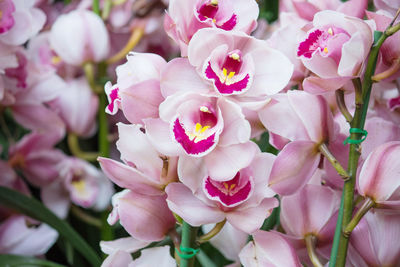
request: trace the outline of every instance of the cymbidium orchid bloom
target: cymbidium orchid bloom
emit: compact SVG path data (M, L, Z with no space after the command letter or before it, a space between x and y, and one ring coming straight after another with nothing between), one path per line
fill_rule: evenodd
M338 209L340 200L339 194L327 186L308 184L294 195L281 197L281 206L280 221L285 231L287 238L299 252L299 256L305 261L308 257L305 251L304 240L307 238L313 238L318 252L322 253L325 257L329 257L330 247L334 232L336 220L334 216Z
M187 56L187 47L192 37L199 29L212 27L221 29L227 31L235 30L249 34L256 28L256 20L258 16L259 10L257 3L253 0L238 0L234 1L228 0L171 0L169 4L169 8L165 17L164 28L167 33L180 47L182 56Z
M271 154L263 153L258 153L250 165L240 170L232 177L226 177L224 181L215 180L208 173L204 165L198 166L199 170L193 170L190 176L180 177L183 184L179 183L172 183L167 186L166 191L168 196L167 201L169 208L191 225L196 226L211 223L217 223L225 219L233 226L238 229L247 233L251 233L258 229L274 207L278 205L277 200L273 197L275 194L267 185L267 181L264 177L268 177L273 161L275 157Z
M138 239L148 241L157 241L162 240L167 233L175 224L175 220L166 203L166 196L164 190L165 186L169 183L177 180L176 167L177 161L177 157L167 157L159 153L152 145L149 141L147 136L142 130L141 125L127 125L119 123L118 126L120 139L117 142L117 147L121 153L121 159L127 164L123 164L113 160L105 158L99 158L100 165L107 176L119 186L127 189L120 193L114 195L113 200L113 204L114 208L108 219L109 223L114 224L119 218L120 222L130 235ZM151 223L152 227L148 227Z
M200 160L204 162L213 178L218 180L222 180L235 175L238 170L248 165L255 154L254 146L249 144L250 130L250 126L248 122L244 117L239 106L226 99L210 95L204 95L188 92L190 93L176 94L167 98L160 106L160 119L145 119L146 132L154 146L161 152L166 155L176 156L177 155L181 156L179 161L186 160L186 164L191 165L196 165Z
M281 235L275 232L269 232L258 230L252 234L253 238L253 241L250 241L242 250L239 255L240 261L244 267L256 267L260 266L277 267L285 266L298 267L302 266L302 265L294 249L286 239Z
M39 32L42 28L46 20L46 16L44 12L38 8L34 7L35 1L13 0L5 0L0 2L0 42L11 45L21 45L25 43Z
M365 161L362 168L357 181L357 187L360 195L370 198L376 203L378 207L392 209L398 209L400 202L399 190L400 182L398 178L398 174L400 170L400 159L399 155L400 151L400 141L392 141L379 146L371 152Z
M105 90L110 104L106 108L106 113L113 115L120 109L123 111L125 117L132 123L142 123L142 119L147 118L158 118L158 106L164 99L160 90L160 73L162 69L166 65L166 61L161 57L157 55L148 53L131 53L127 55L127 62L121 65L116 68L117 82L114 86L109 81L105 86ZM140 105L140 109L136 108Z
M57 241L58 235L57 231L56 231L44 223L38 223L27 217L20 215L13 215L0 224L0 254L12 254L32 256L41 255L45 254L53 245Z
M163 195L165 186L169 183L177 180L177 175L176 171L177 165L177 157L167 157L158 152L154 146L150 143L146 134L142 132L140 125L126 125L118 122L119 138L117 142L117 147L121 153L121 158L125 164L109 159L101 157L98 159L101 167L107 176L115 183L122 188L126 188L141 194L150 196L155 195Z
M166 201L167 196L165 194L161 195L151 195L151 196L138 193L128 189L127 189L115 194L112 198L113 209L108 218L108 223L112 225L118 221L131 236L139 240L152 242L162 240L175 225L175 218L172 213L168 208Z
M37 186L43 186L48 184L57 179L59 172L57 165L64 160L66 156L60 150L52 148L58 140L57 136L52 136L50 133L44 134L34 132L24 136L17 144L9 148L9 165L14 168L22 171L29 182Z
M375 29L375 23L365 21L355 17L351 17L338 12L328 10L316 13L313 22L313 27L308 30L303 41L300 42L297 50L297 54L305 66L317 76L312 76L305 79L303 83L304 90L314 93L322 93L331 90L335 90L341 87L352 78L359 77L362 71L363 64L373 43L373 32Z
M91 11L81 9L72 11L69 13L59 16L52 26L50 34L50 42L51 46L64 62L71 65L78 66L87 61L91 61L98 62L104 59L108 56L110 47L108 33L104 23L101 18Z
M190 63L195 67L202 78L210 82L213 86L216 93L225 96L240 96L246 99L241 101L251 102L245 98L265 98L265 96L276 94L286 86L293 72L293 66L286 56L276 50L269 47L266 42L251 37L241 32L228 32L218 29L202 29L193 36L188 49L188 58Z
M260 120L269 131L284 138L287 142L292 141L285 145L274 163L269 180L270 187L278 193L284 195L290 195L301 189L311 177L319 165L321 156L319 149L320 144L332 142L336 139L337 133L331 112L325 99L321 96L312 95L303 91L288 91L285 95L281 94L275 95L269 103L259 111Z
M359 223L353 231L350 238L350 243L362 259L354 258L350 253L349 258L355 266L365 267L370 266L399 266L400 258L400 247L398 241L400 237L400 227L399 229L400 217L398 214L390 214L376 211L367 213L363 219Z
M82 78L71 80L66 82L67 87L62 90L57 98L51 104L52 109L56 111L64 121L67 127L67 130L79 136L86 137L93 135L96 129L96 124L95 117L97 113L99 101L97 95L94 94L89 85L86 79ZM85 113L81 111L85 109Z
M96 210L104 210L110 203L111 197L114 192L112 185L102 172L92 165L85 161L80 159L71 157L66 159L58 164L59 177L56 181L42 188L41 197L44 204L61 218L65 218L67 214L70 203L75 204L84 208L92 208Z

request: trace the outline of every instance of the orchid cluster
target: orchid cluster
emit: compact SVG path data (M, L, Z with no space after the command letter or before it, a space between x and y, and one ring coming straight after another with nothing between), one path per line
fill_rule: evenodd
M0 112L1 137L0 182L0 262L34 260L39 258L12 257L11 254L55 258L54 254L61 253L66 259L58 263L85 267L84 259L71 257L71 244L92 266L113 267L138 266L271 266L284 267L307 266L400 266L400 112L400 0L347 0L284 0L278 1L232 0L121 0L45 1L0 0ZM65 221L69 222L92 244L88 244ZM102 264L99 255L98 243L106 257ZM60 236L67 240L67 244L54 244Z

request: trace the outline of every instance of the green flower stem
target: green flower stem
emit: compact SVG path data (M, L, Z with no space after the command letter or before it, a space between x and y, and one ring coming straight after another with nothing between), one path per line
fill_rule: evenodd
M345 181L349 179L349 175L345 169L344 169L340 163L329 150L325 143L322 143L319 147L320 152L325 156L335 169L338 173Z
M100 16L100 9L99 0L93 0L92 4L92 8L93 12Z
M344 235L347 236L349 236L354 229L363 217L371 208L375 207L375 203L376 204L372 199L368 198L367 198L363 204L354 216L350 222L347 226L344 231Z
M217 267L214 262L210 259L206 253L200 249L200 250L196 256L197 260L200 262L201 266L208 267Z
M216 224L213 229L212 229L207 233L201 236L197 239L197 242L201 244L202 243L204 243L208 241L220 232L224 226L226 222L226 219L224 219L224 220Z
M343 217L341 229L342 229L342 233L340 236L338 251L336 257L336 266L345 267L348 245L349 237L350 233L344 234L345 229L352 219L352 214L354 206L354 191L359 157L360 157L360 144L350 144L348 168L348 173L351 177L345 182L343 192L344 197L343 200ZM351 128L365 129L364 128L372 86L372 77L375 71L377 59L380 47L386 39L400 29L400 24L395 24L397 25L388 27L371 49L366 68L363 81L361 95L357 87L356 90L356 109L351 124ZM360 140L363 136L358 133L351 133L350 138L354 140ZM331 255L331 257L335 257L335 255Z
M95 152L88 152L82 151L80 147L79 142L77 135L73 134L74 133L69 133L67 137L67 141L70 152L76 157L89 161L96 161L98 156L99 156L99 153Z
M195 242L198 230L198 227L194 227L190 226L187 222L183 221L182 229L181 246L181 247L186 248L191 248L195 249L198 245ZM180 258L180 267L193 267L194 265L195 257L193 257L189 259Z
M315 236L311 234L305 236L305 240L307 251L309 258L312 263L314 267L323 267L323 266L317 256L315 251L316 245L317 240Z

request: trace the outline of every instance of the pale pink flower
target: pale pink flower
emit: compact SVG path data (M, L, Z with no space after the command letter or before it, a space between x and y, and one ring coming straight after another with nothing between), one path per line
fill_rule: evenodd
M14 215L3 222L0 226L0 254L14 254L31 256L42 255L46 253L51 248L58 238L58 233L46 224L33 222L31 219L21 215Z
M56 111L64 121L66 124L68 132L71 132L79 136L86 137L93 135L96 129L96 117L99 101L97 96L91 89L87 81L83 76L82 78L71 80L66 82L65 86L57 98L51 104L52 109Z
M225 219L236 228L247 233L252 233L261 226L264 220L278 203L274 197L275 193L267 186L267 178L269 175L274 157L273 155L259 152L248 166L238 171L234 176L226 177L223 181L214 179L207 171L204 165L198 166L198 169L186 170L180 178L184 184L178 183L172 183L167 186L166 191L168 196L167 200L169 208L190 224L194 226L199 226L203 224L216 223Z
M114 86L109 81L105 86L105 90L110 104L106 108L106 113L114 115L120 108L123 112L125 117L132 123L142 123L142 119L147 118L158 118L158 107L165 98L161 95L160 86L160 74L161 70L166 64L165 60L158 55L147 53L129 53L127 56L127 62L121 65L116 68L117 82Z
M168 12L165 16L164 28L168 35L180 46L182 56L187 56L187 47L192 37L199 29L212 27L229 31L233 30L240 31L250 34L256 27L256 20L258 16L259 10L257 3L253 0L238 0L234 1L222 0L170 0Z
M381 145L373 150L366 159L363 165L357 181L357 187L360 195L370 198L377 203L379 207L386 208L398 208L400 203L399 192L400 180L397 178L400 171L400 159L399 155L400 151L400 141L393 141Z
M297 267L301 267L302 265L294 249L289 242L284 239L281 235L275 232L269 232L258 230L253 234L253 241L250 241L242 250L239 255L240 261L244 267L256 267L260 266L277 267L286 266Z
M400 258L400 247L398 241L400 237L400 227L399 229L400 217L398 214L387 214L383 212L374 211L376 212L368 212L352 232L350 239L351 244L362 259L358 259L350 254L349 257L353 262L354 266L366 267L367 266L399 266Z
M258 40L241 32L228 32L218 29L202 29L193 36L188 48L188 57L189 61L197 70L201 74L202 78L211 82L216 92L221 95L228 96L241 96L249 98L265 98L265 96L275 94L282 90L287 84L292 74L293 66L286 56L276 50L269 47L265 41Z
M127 189L115 194L112 198L113 209L108 218L108 223L112 225L119 221L126 231L133 237L140 240L153 242L162 240L175 225L175 219L172 213L168 208L166 201L166 195L154 195L150 196L137 193L128 189Z
M57 179L59 173L58 172L57 165L66 157L60 150L52 148L58 140L57 136L49 134L42 134L33 132L27 135L26 135L16 144L9 148L9 164L16 169L22 170L26 178L33 184L37 186L43 186L48 184Z
M381 9L386 11L390 13L394 16L400 5L400 1L398 0L373 0L374 4L377 9Z
M332 142L336 139L337 131L331 112L325 99L321 96L312 95L303 91L288 91L285 95L281 94L275 95L271 101L262 109L259 112L260 120L270 132L284 138L283 141L292 141L284 146L274 163L269 180L270 185L277 193L285 195L290 195L301 189L311 177L317 168L319 164L321 156L318 146L323 143L328 143Z
M313 28L307 31L305 38L299 44L297 54L307 68L318 76L307 78L303 83L304 90L315 93L320 93L331 90L335 90L341 87L352 78L360 76L364 62L373 43L373 32L375 28L375 24L366 22L358 18L347 16L342 13L327 10L316 13L313 22Z
M62 60L69 64L77 66L87 61L91 61L98 62L105 59L108 55L110 49L108 32L101 18L91 11L85 10L75 10L69 13L59 16L51 28L50 37L50 43L55 52L60 56Z
M5 0L0 3L0 10L2 15L0 18L0 42L11 45L22 45L39 32L42 28L46 20L46 16L43 11L35 7L34 6L34 1L17 0Z

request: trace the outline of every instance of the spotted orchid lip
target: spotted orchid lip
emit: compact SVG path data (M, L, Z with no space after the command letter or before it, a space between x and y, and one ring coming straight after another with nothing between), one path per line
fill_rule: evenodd
M214 180L210 177L208 177L204 180L203 189L208 197L213 200L217 201L225 207L230 208L235 207L239 205L245 201L250 197L253 190L253 186L252 177L248 176L248 174L244 172L243 173L239 171L231 180L219 182Z
M14 26L15 22L14 18L12 14L13 13L15 12L15 7L12 0L7 0L5 1L0 1L0 34L7 32Z
M110 114L111 115L115 115L117 112L120 106L121 102L121 98L119 92L119 88L115 85L111 87L111 84L107 85L106 86L106 92L109 103L106 107L106 113Z

